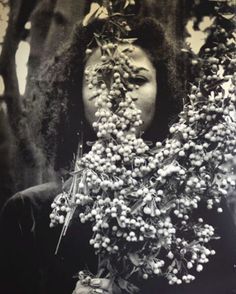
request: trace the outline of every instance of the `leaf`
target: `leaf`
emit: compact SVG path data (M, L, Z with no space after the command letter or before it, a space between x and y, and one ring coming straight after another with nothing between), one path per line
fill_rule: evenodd
M151 216L154 217L155 215L155 211L157 208L155 200L153 199L151 202L150 206L151 210Z
M129 43L130 44L134 43L137 39L138 38L123 38L125 39L121 39L126 43Z
M176 264L176 260L174 260L168 268L168 271L167 272L169 273L174 269Z
M71 186L72 182L72 177L69 178L69 179L64 182L63 187L63 191L64 191L68 192Z
M130 260L135 266L139 266L141 262L141 260L138 255L137 253L128 253L128 256Z
M104 257L104 255L100 254L98 256L98 277L100 277L103 272L104 272L107 267L107 265L109 261L109 257Z
M219 15L220 15L225 19L230 20L234 18L235 14L231 13L226 13L228 14L224 13L219 13Z
M178 260L176 260L176 266L179 272L181 270L182 266L181 267L181 262Z
M109 14L108 15L108 11L106 7L103 6L98 9L100 10L97 10L95 17L99 19L105 19L107 18Z
M96 36L98 35L94 33L95 38L96 42L99 47L102 47L102 43L100 41L98 36Z
M142 207L144 206L143 199L139 199L131 208L131 214L133 214Z
M118 225L122 228L124 227L124 226L120 220L120 218L118 217L116 217Z
M97 12L100 8L101 6L97 3L93 3L95 2L91 3L90 10L88 14L84 17L82 24L84 26L86 26L95 19L95 16Z
M126 291L131 294L137 293L139 292L139 288L125 280L121 278L118 279L118 284L121 289Z
M122 294L121 286L120 288L118 285L117 286L115 282L112 282L110 287L108 288L112 288L108 290L111 290L111 293L116 294Z
M126 0L124 7L124 9L128 7L130 5L135 5L135 0Z
M95 141L88 141L86 142L87 146L91 146L90 147L94 145L95 143Z

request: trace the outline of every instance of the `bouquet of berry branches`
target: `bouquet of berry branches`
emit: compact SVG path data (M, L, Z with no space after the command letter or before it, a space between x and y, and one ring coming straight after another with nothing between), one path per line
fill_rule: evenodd
M104 1L103 6L98 7L97 15L106 14L106 19L102 32L94 35L101 53L100 61L85 70L87 86L94 91L97 121L92 124L98 138L87 154L78 153L70 187L57 196L52 205L51 225L63 224L62 235L64 235L76 210L78 211L81 223L90 222L93 235L90 242L99 256L100 273L108 273L110 280L124 292L133 293L138 289L130 283L134 275L147 279L151 276L165 276L171 284L188 283L195 279L194 272L202 270L204 265L215 252L209 246L209 241L216 238L213 227L205 222L203 218L194 217L194 213L201 202L205 203L208 209L216 209L221 214L221 200L235 184L230 175L229 169L225 164L235 155L236 133L235 106L236 99L234 95L236 79L234 72L236 61L234 54L235 50L233 5L229 2L215 2L217 16L209 37L200 55L193 58L193 66L201 67L201 72L192 85L187 101L176 123L170 127L170 136L163 142L157 142L154 147L136 135L136 128L142 124L141 113L130 93L133 86L129 81L139 69L133 65L128 53L132 52L134 40L124 37L130 29L124 15L113 11L112 1ZM124 10L130 1L122 1ZM86 54L91 54L92 50L88 47ZM120 48L120 44L127 45Z

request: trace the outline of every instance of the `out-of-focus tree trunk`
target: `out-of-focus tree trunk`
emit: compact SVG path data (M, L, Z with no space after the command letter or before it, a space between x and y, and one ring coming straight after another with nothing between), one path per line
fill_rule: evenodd
M12 136L12 143L10 148L14 154L15 161L13 161L11 167L16 171L13 175L18 176L18 167L22 165L27 166L31 166L34 161L34 151L31 143L28 139L29 129L26 121L24 118L24 112L22 106L16 71L15 56L19 43L23 37L25 31L24 27L33 9L36 4L36 0L27 0L15 1L11 0L9 3L10 11L7 29L2 49L0 60L0 74L2 75L5 87L5 91L3 98L7 106L7 114ZM13 182L18 183L17 179Z
M5 91L4 95L9 98L6 101L8 108L8 112L12 125L13 131L18 132L18 112L21 116L21 110L19 89L17 77L16 72L15 55L20 41L24 32L24 27L32 11L36 4L36 0L22 0L16 1L12 0L9 2L10 8L10 12L7 30L5 37L1 55L0 60L0 73L3 78L5 87Z
M36 7L31 16L29 20L31 22L30 37L30 53L28 61L28 73L25 94L25 102L28 103L32 102L31 92L34 87L34 79L37 75L41 62L45 55L44 52L45 44L48 33L53 17L53 10L56 4L56 0L41 0Z
M37 104L37 98L34 91L36 78L43 60L49 58L65 40L69 35L75 22L82 17L83 13L84 1L72 0L18 0L20 1L9 0L10 12L8 26L2 50L0 62L0 73L3 77L5 88L4 99L7 105L7 115L12 135L11 147L11 152L13 159L12 164L15 186L15 190L22 189L32 185L38 184L43 181L42 177L43 159L42 154L35 144L34 124L37 120L32 115L38 115L37 109L34 109ZM29 41L30 43L30 54L28 62L28 72L26 88L24 97L20 96L16 71L15 56L20 41L25 38L26 34L25 25L30 20L31 25Z
M41 65L55 54L58 49L63 45L69 36L76 21L82 18L84 9L84 1L72 0L41 0L34 11L30 19L31 20L30 43L30 54L28 64L28 74L25 94L24 99L26 109L29 118L32 123L31 126L33 130L37 130L38 126L38 121L34 118L37 113L37 103L39 103L35 86L35 82L39 73Z
M50 26L53 18L54 8L57 2L56 0L40 0L38 4L35 8L29 20L31 24L30 34L29 39L30 49L30 53L28 61L28 72L25 91L24 98L24 103L28 121L30 121L31 135L31 140L35 142L36 133L40 131L39 128L41 116L40 116L38 111L40 102L37 96L35 88L35 81L40 70L41 63L45 58L45 44ZM39 184L43 181L41 171L43 163L41 158L37 158L38 164L38 173L37 184Z
M12 136L10 127L6 112L5 107L6 104L0 100L0 210L4 203L12 194L14 190L13 187L13 183L11 167L11 163L13 159L12 154Z
M72 30L75 23L83 18L84 12L85 0L57 0L57 3L54 9L53 17L50 28L45 45L44 52L46 58L53 56L59 47L64 44L70 35Z
M70 34L75 23L83 17L84 11L84 1L72 0L41 0L34 11L30 19L31 21L30 44L30 53L28 65L28 75L26 87L26 91L24 97L25 107L32 132L31 137L34 142L38 140L38 134L40 134L41 118L39 111L42 101L39 99L43 99L37 92L36 82L42 65L49 59L54 57L53 56L56 52L66 41ZM53 176L50 171L45 172L43 153L38 148L38 168L38 173L37 184L42 183L45 179L50 180Z
M31 83L37 75L41 64L55 54L57 50L66 40L69 36L76 21L81 19L83 17L84 9L84 0L40 0L30 19L31 23L30 38L30 54L28 64L28 76L25 96L27 100L31 96L30 94L33 85Z
M12 97L13 103L8 100L6 101L8 108L9 115L13 115L14 112L19 110L20 107L19 102L19 90L17 77L16 72L15 59L15 55L19 41L20 41L20 37L17 33L16 28L16 23L15 19L19 9L19 2L15 6L12 1L10 7L10 12L7 30L5 36L0 59L0 73L3 78L4 83L5 87L5 97Z

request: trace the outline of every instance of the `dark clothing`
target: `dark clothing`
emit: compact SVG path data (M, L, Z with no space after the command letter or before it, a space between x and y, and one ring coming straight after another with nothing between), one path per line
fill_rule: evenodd
M95 274L97 270L97 259L89 242L91 231L90 225L73 222L69 228L66 235L62 240L58 254L54 254L60 234L61 227L49 228L51 208L51 204L54 198L61 190L60 186L54 183L49 183L33 187L15 195L7 202L2 212L0 226L0 294L71 294L75 286L77 279L73 277L81 270L88 269ZM209 262L201 273L196 274L196 280L190 284L178 286L170 286L164 278L160 278L138 281L142 294L231 294L236 293L236 269L234 265L236 261L236 233L231 216L225 206L223 215L210 211L204 212L204 220L215 227L221 239L212 242L212 247L217 251L216 255L211 257Z

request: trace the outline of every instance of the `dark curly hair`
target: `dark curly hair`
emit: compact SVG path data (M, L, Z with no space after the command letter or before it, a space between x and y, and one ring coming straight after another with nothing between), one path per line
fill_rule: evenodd
M86 122L84 118L82 98L82 89L83 75L86 58L85 51L88 45L93 46L91 42L96 31L100 31L105 21L97 20L85 27L80 24L77 24L68 43L56 54L54 58L45 65L38 82L39 92L38 103L40 104L41 120L39 117L38 130L41 139L37 141L44 151L48 164L52 166L56 170L63 168L69 170L74 154L76 153L78 144L78 134L81 130L81 121L83 121L83 128L86 129L84 140L94 140L94 133ZM144 135L144 139L151 141L163 140L167 136L170 123L175 119L182 108L182 86L183 68L180 63L180 51L167 37L161 24L152 18L145 17L140 19L134 18L129 22L131 29L129 36L137 38L135 44L141 47L144 51L148 53L157 73L158 88L155 118L150 128ZM180 67L182 71L182 75L178 75Z

